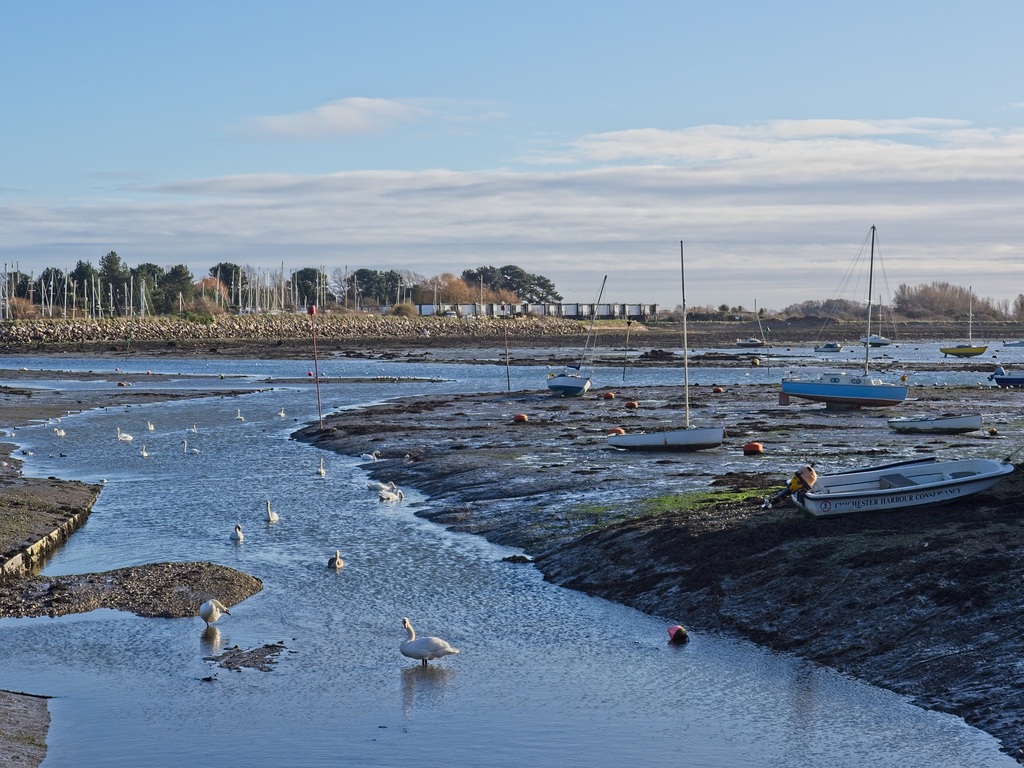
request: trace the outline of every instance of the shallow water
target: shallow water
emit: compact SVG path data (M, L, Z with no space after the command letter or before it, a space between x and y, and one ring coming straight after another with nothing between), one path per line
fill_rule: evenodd
M678 763L694 766L1011 766L994 739L947 715L924 711L896 696L749 643L695 631L689 646L668 647L665 626L685 617L655 617L547 584L532 567L500 562L511 551L470 535L454 534L414 516L415 505L429 503L410 488L403 504L384 504L366 486L359 459L326 454L288 438L292 429L316 418L315 388L307 382L244 396L135 406L74 415L62 420L67 437L57 439L50 424L19 430L16 440L36 453L25 462L27 473L108 482L88 522L47 565L47 574L82 573L163 560L207 560L239 568L264 580L265 591L238 605L209 633L200 619L147 619L108 610L57 619L0 620L0 639L5 649L0 688L54 696L46 766L174 766L204 761L255 766L360 765L620 766ZM326 410L417 392L505 389L504 367L395 364L415 376L448 380L397 385L349 384L329 387ZM420 634L438 634L463 651L423 669L397 653L407 615ZM253 648L282 640L286 648L272 672L222 670L204 658L231 646ZM210 388L239 385L218 374L291 376L304 362L219 363ZM325 563L338 548L347 564L337 575ZM264 523L267 499L282 518L274 525ZM173 369L199 368L202 362L160 361ZM227 537L238 522L246 539L238 546ZM116 427L135 435L131 444L117 442ZM514 384L538 373L524 368ZM323 455L327 477L315 472ZM201 453L186 455L181 440Z

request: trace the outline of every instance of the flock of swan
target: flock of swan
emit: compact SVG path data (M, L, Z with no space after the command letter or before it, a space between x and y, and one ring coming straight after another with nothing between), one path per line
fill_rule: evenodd
M415 631L408 618L403 618L403 626L407 634L407 640L401 643L399 649L403 656L421 661L423 666L427 666L428 661L460 653L459 649L452 648L445 640L431 636L417 638ZM201 605L199 615L209 628L224 615L230 615L230 611L219 600L211 599ZM379 500L383 502L395 502L404 500L404 492L393 483L367 482L367 488L377 492ZM345 566L339 549L327 562L328 568L338 571ZM273 510L269 499L266 503L266 521L268 525L280 521L280 514ZM241 524L236 524L230 535L231 540L239 544L245 539ZM181 440L184 455L200 455L200 449L196 447L189 448L187 440ZM379 450L361 455L361 460L375 462L382 456ZM132 442L134 437L117 427L117 441L122 442ZM317 474L322 477L326 477L324 461L321 457ZM187 431L199 436L198 424L194 423ZM65 430L54 427L54 433L59 437L65 437ZM139 454L144 458L150 455L144 443ZM245 421L240 409L236 409L235 420ZM155 427L152 422L147 421L147 431L154 431ZM285 417L285 411L282 407L277 416Z

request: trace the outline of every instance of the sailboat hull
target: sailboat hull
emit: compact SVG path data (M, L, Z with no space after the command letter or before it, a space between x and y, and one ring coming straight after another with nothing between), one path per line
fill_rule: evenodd
M554 393L563 396L580 396L586 393L591 387L591 378L573 374L561 373L559 374L552 374L547 381L547 387Z
M719 427L672 430L663 432L610 435L607 443L614 448L643 451L665 451L684 452L701 450L720 446L725 438L725 430Z
M782 395L795 397L812 401L854 407L886 407L900 404L905 401L909 389L907 385L887 383L865 377L846 374L823 374L817 379L783 378L781 386Z
M966 344L948 348L940 348L940 351L946 356L951 356L963 358L978 356L986 352L988 346L972 346Z

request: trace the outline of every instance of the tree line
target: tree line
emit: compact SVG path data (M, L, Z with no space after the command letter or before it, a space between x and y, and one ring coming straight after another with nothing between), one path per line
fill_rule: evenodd
M73 270L45 269L37 276L14 269L0 275L0 319L40 316L139 316L195 313L208 315L229 311L254 312L297 311L314 304L324 309L378 310L403 304L531 303L559 302L562 298L549 278L527 272L516 266L470 268L457 277L449 272L430 278L406 270L334 269L329 277L324 267L293 270L245 267L229 262L218 262L197 280L186 265L181 264L165 269L147 262L131 268L114 250L102 256L95 268L90 261L78 261Z

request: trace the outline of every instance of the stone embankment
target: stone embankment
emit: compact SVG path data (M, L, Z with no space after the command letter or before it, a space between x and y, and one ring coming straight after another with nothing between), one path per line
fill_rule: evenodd
M0 322L0 350L32 348L58 348L83 344L108 343L112 344L143 343L247 342L308 341L312 335L309 315L225 315L203 322L165 317L125 319L44 319ZM575 321L556 318L518 318L508 321L497 319L469 319L438 317L412 317L349 314L345 315L316 315L315 328L318 340L357 340L458 339L501 339L507 331L510 338L526 338L579 335L586 332L586 325Z

